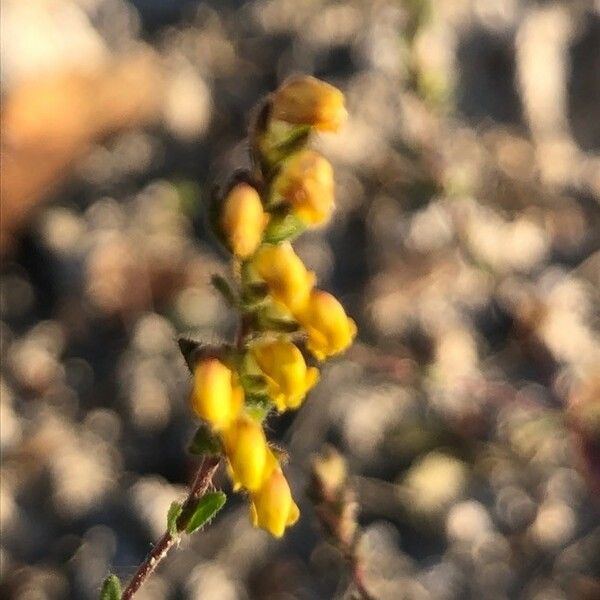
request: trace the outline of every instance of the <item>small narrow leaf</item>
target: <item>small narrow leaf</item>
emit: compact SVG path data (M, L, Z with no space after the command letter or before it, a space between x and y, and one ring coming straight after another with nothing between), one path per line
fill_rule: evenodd
M188 448L189 452L196 455L220 455L222 452L222 448L219 439L210 429L206 424L201 424L198 428Z
M207 524L219 512L226 502L226 495L220 491L205 494L198 502L186 528L187 533L190 534Z
M102 587L100 594L100 600L121 600L122 595L121 588L120 580L115 575L111 574L105 578Z
M177 535L178 532L177 527L177 520L180 515L182 511L182 505L177 502L173 502L170 506L167 515L167 529L170 535L173 536Z
M229 305L233 308L237 307L238 303L236 296L229 283L225 278L219 275L215 274L211 276L211 282L214 287L222 296Z

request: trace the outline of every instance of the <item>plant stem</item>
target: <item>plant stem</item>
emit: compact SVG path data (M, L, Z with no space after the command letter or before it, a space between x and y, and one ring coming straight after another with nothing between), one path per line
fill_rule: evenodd
M212 479L220 463L220 457L209 456L203 459L187 497L182 507L182 511L176 523L177 531L181 532L185 530L193 513L198 501L208 490L212 483ZM153 572L161 561L165 558L171 547L177 543L179 535L172 535L167 530L139 566L135 573L122 593L122 600L130 600L145 581Z

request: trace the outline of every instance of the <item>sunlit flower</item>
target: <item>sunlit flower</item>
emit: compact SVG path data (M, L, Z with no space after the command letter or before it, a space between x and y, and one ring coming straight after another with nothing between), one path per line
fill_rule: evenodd
M267 462L268 449L266 437L261 424L246 416L240 416L223 434L223 440L225 451L229 464L229 471L236 490L242 487L250 491L255 491L263 484Z
M250 506L251 518L253 525L264 529L277 538L282 537L287 527L296 523L300 515L298 507L293 500L288 482L279 467L276 467L258 491L252 494L252 501Z
M316 225L324 223L329 219L334 208L334 184L333 169L330 163L318 153L312 150L302 150L291 157L285 162L273 183L272 196L275 200L282 199L290 205L298 217L308 225Z
M310 76L303 76L291 79L283 84L273 95L273 118L297 125L309 125L324 131L335 131L345 122L347 115L342 92L330 84Z
M274 340L257 344L251 348L252 354L267 380L269 395L280 413L289 408L294 409L299 407L306 394L317 383L319 376L318 368L308 367L301 352L293 343L282 340Z
M357 329L354 321L348 317L339 301L332 295L324 291L317 289L313 290L303 311L296 316L298 320L306 330L307 336L307 347L312 354L320 360L342 352L350 346L356 334Z
M259 248L253 262L258 275L265 280L274 299L282 304L293 313L305 304L314 285L316 279L314 273L308 271L289 243L282 243L275 245L265 245Z
M194 369L192 394L190 399L193 410L198 416L208 422L216 429L222 429L228 427L233 420L237 418L244 400L243 390L237 380L237 376L226 366L216 358L208 358L201 361Z
M252 255L260 244L269 217L264 212L259 194L253 187L246 183L237 183L227 195L223 204L220 222L225 239L233 254L239 258L245 259Z

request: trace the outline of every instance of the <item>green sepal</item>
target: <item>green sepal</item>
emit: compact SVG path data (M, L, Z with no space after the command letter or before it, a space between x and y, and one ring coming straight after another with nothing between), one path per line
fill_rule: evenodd
M247 396L254 394L263 394L267 393L267 382L263 373L251 352L245 352L239 363L239 368L240 380Z
M235 308L239 305L236 295L228 281L223 277L217 274L213 274L211 278L211 283L216 290L220 293L224 300L228 303L230 307Z
M245 406L251 417L258 421L262 422L272 407L268 393L268 387L267 380L251 352L246 352L244 355L240 364L240 379L245 392Z
M264 234L264 241L268 243L277 243L288 240L293 240L306 230L306 225L294 212L287 210L275 210L272 214Z
M190 519L185 531L189 534L193 533L213 519L225 504L227 497L222 491L208 493L201 497L198 502Z
M268 285L264 282L260 282L255 284L245 286L242 295L242 304L244 308L250 309L255 308L264 302L268 295Z
M300 327L299 323L295 320L291 313L273 302L267 304L258 311L257 318L257 324L259 328L264 331L271 331L281 333L293 333L298 331Z
M255 306L265 300L269 292L267 284L258 274L251 261L245 261L241 267L242 293L242 303L247 307Z
M269 395L265 393L258 393L256 394L247 395L245 401L245 407L248 415L253 419L261 423L268 415L273 407Z
M265 377L261 375L244 375L240 378L243 388L247 395L258 394L262 394L267 392L267 383Z
M196 455L222 455L222 446L218 436L212 432L208 425L202 423L198 428L188 447L189 452Z
M182 512L182 505L178 502L171 502L167 515L167 530L171 536L176 536L178 533L177 524L177 520Z
M121 600L122 594L120 580L114 574L110 574L104 580L100 594L100 600Z
M306 146L312 129L309 125L291 125L284 121L269 121L268 129L261 135L259 143L259 149L261 156L261 161L268 171L272 173L274 167L291 155L297 152Z

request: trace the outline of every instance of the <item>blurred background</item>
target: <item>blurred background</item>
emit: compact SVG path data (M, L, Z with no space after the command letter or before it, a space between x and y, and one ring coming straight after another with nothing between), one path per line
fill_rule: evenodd
M322 537L305 491L311 455L330 442L347 458L360 504L361 546L368 589L380 600L560 600L600 598L600 10L599 1L455 0L273 0L193 2L182 0L2 0L2 191L0 304L1 388L0 597L32 600L95 599L109 569L126 580L164 529L168 504L183 497L196 463L184 450L196 427L187 405L189 377L175 341L178 333L213 339L232 334L232 317L209 284L210 274L227 272L226 256L206 233L202 211L215 176L242 163L249 109L291 73L311 73L340 87L346 93L351 120L340 134L323 136L316 143L336 167L338 211L327 228L302 236L296 248L324 287L339 296L359 326L359 340L346 356L332 363L300 413L271 421L272 437L290 449L288 473L303 516L281 542L251 528L243 499L234 494L216 521L170 556L138 594L139 599L273 600L349 598L350 579L344 561Z

